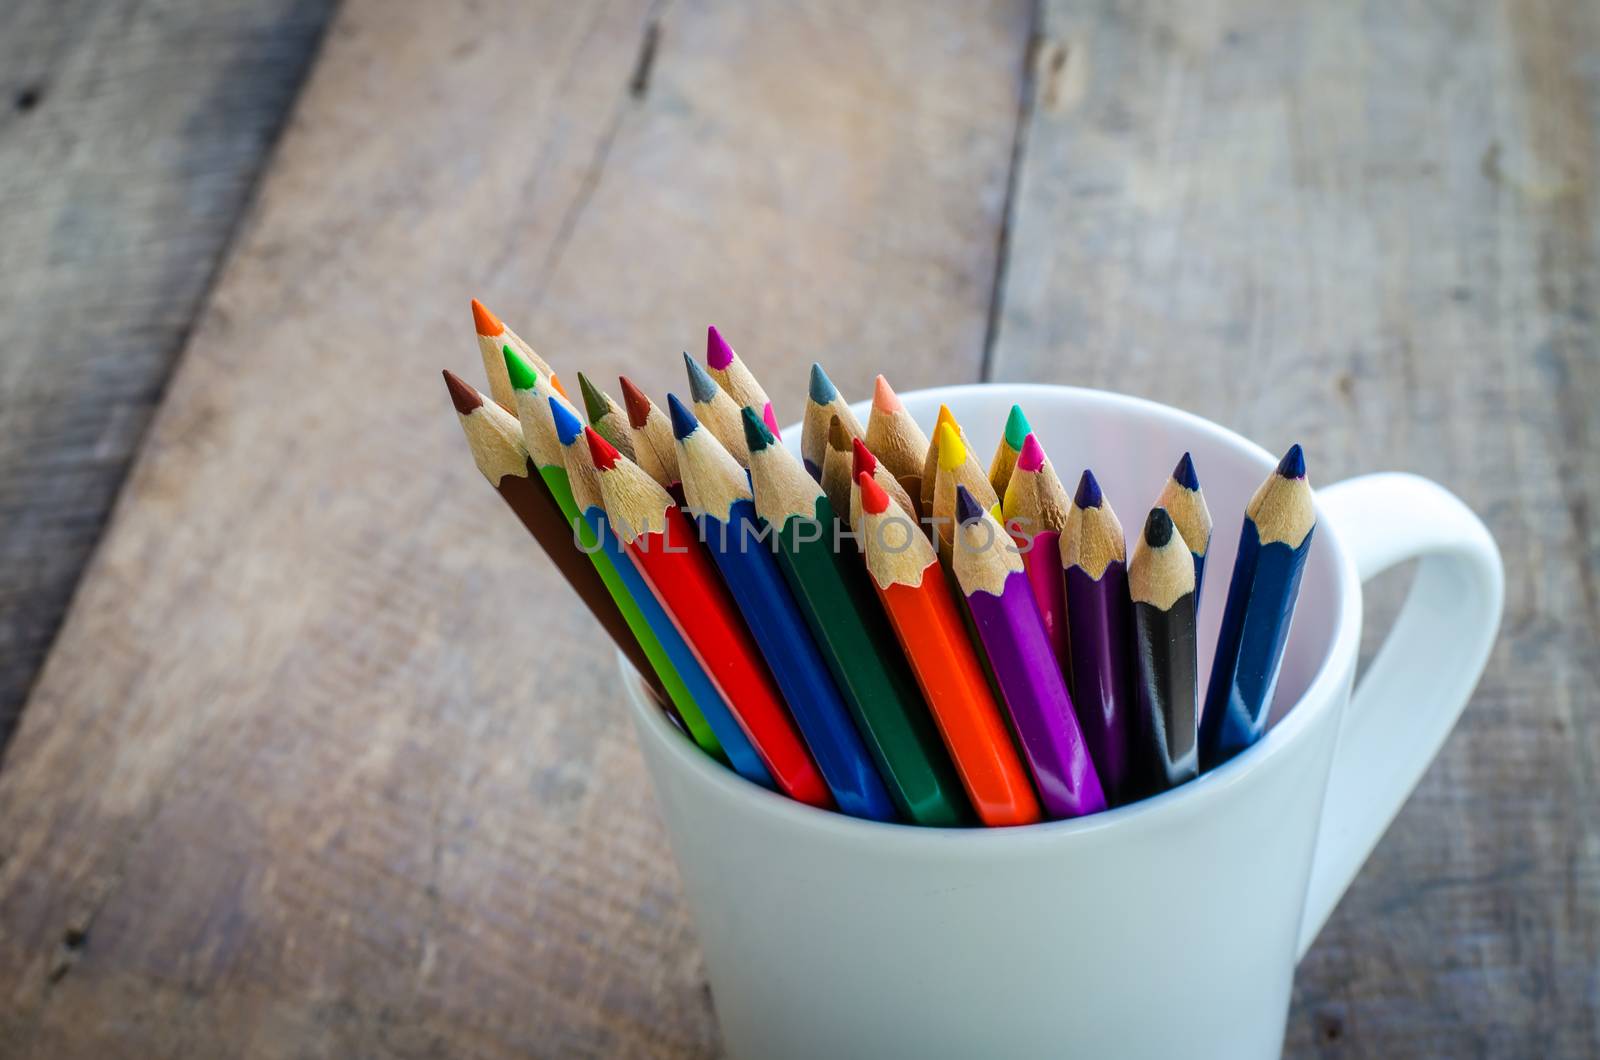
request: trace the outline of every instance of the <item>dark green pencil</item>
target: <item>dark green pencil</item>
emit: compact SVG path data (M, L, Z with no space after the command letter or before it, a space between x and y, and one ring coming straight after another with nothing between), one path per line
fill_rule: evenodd
M834 509L823 491L793 455L781 447L756 413L746 407L742 412L756 512L770 531L778 563L898 810L907 820L926 826L962 826L975 822L957 774L898 643L861 571L846 563L855 557L839 555Z

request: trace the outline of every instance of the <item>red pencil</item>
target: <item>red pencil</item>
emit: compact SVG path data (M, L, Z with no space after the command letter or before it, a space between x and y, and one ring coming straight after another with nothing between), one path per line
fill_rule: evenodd
M601 494L612 526L644 578L739 721L782 792L800 801L823 807L833 806L829 790L790 718L776 684L695 531L668 493L643 470L623 456L591 428L585 428L585 436L599 474Z

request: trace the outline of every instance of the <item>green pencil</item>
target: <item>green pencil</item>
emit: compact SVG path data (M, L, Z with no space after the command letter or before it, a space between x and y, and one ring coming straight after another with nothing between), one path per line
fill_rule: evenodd
M835 513L825 493L794 456L782 448L754 410L741 410L756 510L764 525L770 528L779 565L898 810L908 820L927 826L962 826L975 820L953 765L881 607L859 571L847 565L835 545Z
M552 389L541 385L537 371L508 344L502 351L530 456L547 488L556 501L569 525L575 527L577 542L588 555L696 744L713 756L725 761L721 745L627 586L591 524L580 515L572 490L562 451L549 408L551 396L570 409L570 404Z

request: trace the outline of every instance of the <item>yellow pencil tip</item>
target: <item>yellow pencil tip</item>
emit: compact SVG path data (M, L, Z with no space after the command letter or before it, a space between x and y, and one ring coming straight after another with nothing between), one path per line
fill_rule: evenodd
M938 461L939 467L946 471L954 471L966 462L966 450L953 421L941 422L937 427Z

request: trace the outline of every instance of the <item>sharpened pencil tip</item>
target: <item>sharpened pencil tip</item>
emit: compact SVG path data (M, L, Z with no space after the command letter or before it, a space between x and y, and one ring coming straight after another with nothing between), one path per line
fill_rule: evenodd
M959 433L959 426L947 404L941 404L937 416L935 424L935 434L937 434L940 427L947 424L956 427Z
M769 428L751 408L743 407L740 411L747 446L752 454L763 451L776 441Z
M584 426L573 412L556 397L552 396L548 399L552 417L560 444L564 447L572 445L583 431Z
M1026 437L1030 435L1031 428L1020 404L1014 404L1011 408L1005 427L1004 434L1006 444L1014 451L1020 451Z
M943 422L939 425L937 437L938 467L945 471L953 471L963 465L966 459L965 447L953 422Z
M636 430L643 429L647 421L652 404L647 395L626 376L619 376L619 384L623 394L625 407L631 427Z
M457 412L462 415L468 415L483 405L484 399L480 393L452 372L447 369L442 373L453 404Z
M676 439L682 440L695 431L699 425L698 420L685 404L674 394L668 393L669 412L673 434Z
M734 352L715 326L708 326L706 361L711 368L719 371L727 369L734 357Z
M852 479L864 473L870 475L876 470L877 460L861 439L855 437L852 441Z
M1087 509L1100 507L1103 500L1101 488L1091 470L1085 469L1079 483L1074 499L1075 505L1081 509Z
M886 491L872 479L870 475L863 473L857 476L857 481L861 494L861 503L864 511L873 514L880 514L888 508L889 499Z
M903 409L903 404L884 376L880 374L875 377L873 403L873 408L885 413L893 413Z
M1295 443L1288 450L1277 467L1277 475L1286 478L1303 478L1307 472L1302 448L1299 443Z
M1183 488L1190 491L1197 491L1200 487L1192 459L1191 453L1185 451L1172 474L1172 478Z
M811 401L819 405L827 405L838 397L838 391L825 372L820 363L813 362L810 371L808 393Z
M1041 469L1045 459L1045 454L1034 434L1028 433L1022 443L1017 462L1017 469L1024 472L1036 472Z
M686 367L691 398L694 402L703 403L713 400L719 388L718 385L696 361L685 351L683 355Z
M504 324L485 306L478 299L472 298L471 305L476 334L486 337L494 337L504 332Z
M1164 508L1158 507L1151 510L1147 518L1144 530L1144 537L1146 544L1153 548L1162 548L1171 541L1174 531L1174 524L1169 513Z
M601 470L609 470L615 467L619 457L618 451L592 428L587 426L582 429L589 448L591 456L596 467Z
M536 387L538 379L537 372L510 344L502 345L502 354L510 382L514 390L530 390Z
M965 486L957 486L956 506L957 518L958 523L964 523L981 518L984 509L972 496Z
M593 384L583 372L579 371L577 375L586 415L591 423L597 422L604 418L610 411L610 404L607 398L601 390Z
M830 416L827 438L828 447L833 450L844 452L849 450L851 437L848 431L844 427L839 415L835 414Z

